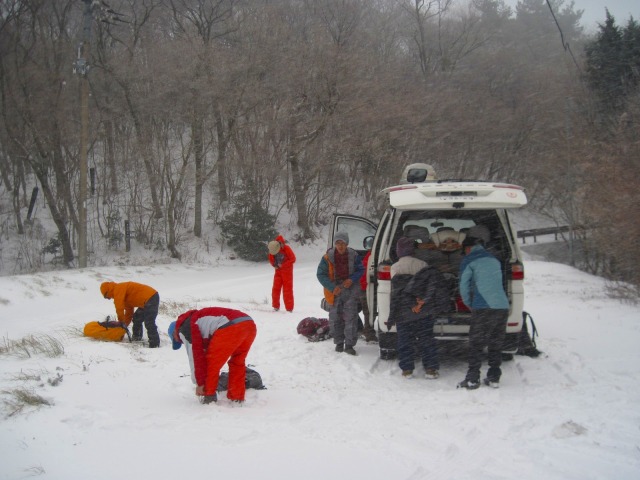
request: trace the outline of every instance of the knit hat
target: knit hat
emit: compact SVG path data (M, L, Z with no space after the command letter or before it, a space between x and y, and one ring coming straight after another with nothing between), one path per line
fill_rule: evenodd
M268 243L268 250L271 255L275 255L279 252L281 247L279 242L274 240Z
M176 325L176 321L173 321L169 326L168 330L168 334L171 340L172 340L172 344L173 350L177 350L182 346L182 342L178 341L175 340L174 335Z
M482 245L483 243L482 239L475 237L471 236L467 236L463 241L462 243L462 247L463 249L467 247L472 247L479 244Z
M489 230L486 226L482 224L478 224L473 226L468 229L467 236L474 237L481 240L486 244L490 241L490 234Z
M346 243L348 246L349 242L349 236L347 232L343 231L338 231L334 236L334 245L335 245L337 241L342 241Z
M414 240L407 237L400 237L396 244L396 253L399 258L413 255L415 249L415 245Z

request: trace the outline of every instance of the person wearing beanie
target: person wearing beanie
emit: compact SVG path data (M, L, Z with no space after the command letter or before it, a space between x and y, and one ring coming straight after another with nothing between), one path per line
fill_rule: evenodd
M426 262L413 256L415 252L415 244L414 240L403 236L398 239L396 243L396 254L399 260L393 264L392 264L390 273L392 278L397 274L402 274L413 275L423 268L427 266Z
M159 305L159 293L150 286L134 282L117 283L113 282L103 282L100 287L101 294L106 299L113 299L118 320L127 326L133 322L132 333L132 340L137 341L142 340L143 324L146 329L149 342L149 348L158 348L160 344L160 339L155 321L158 313Z
M435 314L445 312L449 307L449 294L446 281L442 273L422 260L413 257L416 245L412 239L400 236L396 244L396 253L399 258L391 267L391 291L389 319L386 323L388 330L395 324L397 332L397 346L399 366L405 378L412 378L414 374L416 347L423 364L425 379L437 379L439 375L439 359L436 341L434 335Z
M344 231L339 231L335 233L334 238L334 244L335 246L336 242L341 241L345 243L348 247L349 241L349 237L348 232Z
M274 275L272 289L272 306L275 312L280 309L280 303L281 293L283 299L285 308L288 312L292 312L294 307L293 280L293 265L296 261L296 257L293 251L286 242L282 235L278 235L274 241L269 242L268 247L269 253L268 258L270 263L274 268Z
M189 310L178 317L174 326L169 328L174 350L185 344L189 358L192 376L192 380L196 385L196 394L204 404L217 402L217 391L221 368L227 363L229 367L227 397L232 402L242 403L245 399L246 383L246 358L256 336L257 331L255 323L249 315L238 310L220 307L208 307L197 310Z
M329 306L329 321L331 334L334 340L336 352L343 352L356 356L355 346L358 338L358 304L360 295L359 288L359 282L364 272L362 260L355 250L348 247L349 241L348 233L344 231L339 231L334 234L334 246L327 251L320 261L316 275L323 288L326 301Z
M483 384L498 389L501 375L502 350L509 312L509 301L504 289L502 269L499 260L484 248L485 239L468 235L463 242L464 257L460 265L459 284L460 295L465 305L471 310L468 357L468 369L465 379L458 384L458 388L475 389L480 386L480 372L483 350L487 346L489 367Z

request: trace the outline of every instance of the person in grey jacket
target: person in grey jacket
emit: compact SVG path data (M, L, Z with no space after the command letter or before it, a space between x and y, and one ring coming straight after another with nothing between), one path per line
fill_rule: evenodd
M488 362L489 368L484 383L494 388L498 388L501 375L501 352L506 331L506 325L510 306L503 284L503 276L500 262L485 249L483 240L469 235L463 242L462 246L465 254L460 266L459 286L461 297L464 303L471 311L469 338L468 369L465 379L458 384L458 388L475 389L480 386L480 377L481 357L484 347L488 347Z
M358 310L360 279L364 272L362 260L356 251L348 247L349 241L348 232L338 231L334 236L334 248L330 248L322 258L317 269L317 278L324 288L326 302L330 305L329 320L331 334L334 340L336 352L343 352L356 356L355 346L358 338Z
M399 366L405 379L413 377L416 341L427 379L437 379L439 375L439 362L437 346L433 332L435 320L435 314L442 313L450 309L451 303L446 280L440 271L423 261L413 257L415 246L414 241L406 237L400 237L396 245L396 252L399 260L391 266L391 299L389 319L386 324L389 329L395 324L397 331L397 346Z

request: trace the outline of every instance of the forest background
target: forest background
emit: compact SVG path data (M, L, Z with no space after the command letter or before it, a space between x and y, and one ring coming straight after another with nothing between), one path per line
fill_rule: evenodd
M424 162L435 166L439 178L472 178L516 183L525 186L532 211L570 229L572 264L630 286L616 291L637 296L640 283L640 198L635 187L640 174L640 25L631 17L620 22L607 12L596 33L586 34L581 24L581 12L563 0L522 0L513 9L500 0L179 0L0 0L0 274L12 274L78 266L78 238L86 224L87 265L126 263L125 246L132 242L154 255L154 261L198 262L218 247L232 246L241 258L265 260L267 242L276 231L286 231L291 242L313 243L336 210L378 220L385 206L379 190L396 182L407 163ZM80 175L86 175L88 184L85 204Z

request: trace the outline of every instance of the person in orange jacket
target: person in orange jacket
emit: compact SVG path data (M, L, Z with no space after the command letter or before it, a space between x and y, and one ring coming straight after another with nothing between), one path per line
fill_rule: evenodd
M146 329L149 342L149 348L158 348L160 344L159 334L155 323L159 306L159 293L150 286L134 282L117 283L113 282L103 282L100 287L100 291L105 299L113 299L118 320L127 326L133 321L132 334L132 340L142 340L143 322Z
M229 366L227 398L233 402L241 403L245 401L246 381L246 358L256 336L257 330L255 323L249 315L238 310L220 307L209 307L196 310L189 310L178 317L173 330L172 340L174 350L179 348L184 341L191 342L187 351L192 369L192 378L196 384L196 393L204 404L217 402L217 390L221 369L226 362Z
M268 256L270 264L275 268L272 290L272 306L275 311L280 310L280 297L282 292L285 307L288 312L292 312L294 307L293 280L293 265L296 260L295 254L286 242L282 235L278 235L274 241L269 242L268 246L269 254Z

